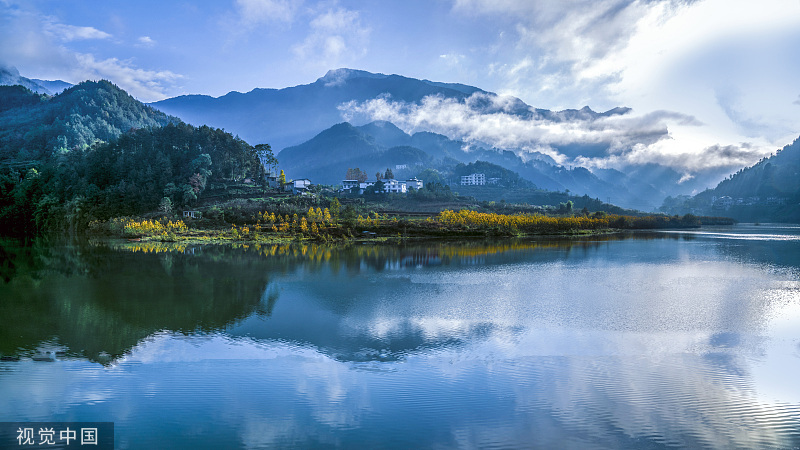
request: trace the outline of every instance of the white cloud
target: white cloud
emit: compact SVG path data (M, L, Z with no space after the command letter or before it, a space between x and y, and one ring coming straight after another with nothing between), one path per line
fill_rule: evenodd
M611 0L580 0L568 2L550 2L471 0L454 0L454 10L458 13L477 16L488 15L510 20L513 26L508 30L513 35L509 50L501 54L501 60L492 65L490 69L506 87L507 91L523 97L549 99L548 107L575 107L593 100L595 105L599 103L610 104L606 98L598 98L598 89L619 77L620 67L606 67L602 63L625 45L635 32L641 19L665 3ZM677 4L679 0L667 0L666 5Z
M610 155L600 158L592 158L582 157L576 158L575 163L590 168L623 167L627 165L649 164L653 163L670 167L684 173L681 183L693 178L692 173L712 169L726 169L732 172L739 168L751 165L775 149L757 147L747 142L723 146L718 144L712 145L699 151L689 150L682 146L676 145L674 139L664 139L649 145L637 144L628 150L618 155Z
M56 22L53 18L46 18L43 29L47 33L64 42L77 41L75 40L108 39L112 37L109 33L104 32L93 27L79 26L69 25Z
M661 115L646 121L657 140L646 141L647 129L633 123L633 115L598 121L611 127L602 134L579 123L574 129L511 121L508 133L540 139L573 139L576 143L606 139L615 144L608 156L584 155L575 161L588 166L613 167L631 163L657 162L688 171L714 167L734 169L748 165L792 141L800 131L800 119L794 105L800 105L797 95L797 75L800 67L795 51L800 45L800 2L793 0L768 0L757 2L742 0L575 0L567 2L533 2L525 0L452 0L453 12L459 15L501 24L506 32L500 34L486 66L486 75L500 86L498 91L534 101L536 106L558 109L592 105L596 110L626 105L640 112L670 110L695 118L693 125Z
M440 60L444 62L448 65L457 68L461 66L465 59L465 55L458 53L449 53L447 54L442 54L439 56Z
M254 25L273 22L280 22L289 23L293 21L304 0L236 0L236 7L239 15L242 22L248 25Z
M147 47L151 47L156 45L156 41L151 38L152 37L146 36L142 36L137 39L140 45Z
M95 79L100 78L108 79L118 85L136 98L145 101L153 101L162 99L166 97L165 86L172 84L183 77L170 71L156 71L137 68L130 63L113 58L98 60L91 54L75 54L78 63L77 72L84 74L83 78Z
M339 8L326 11L316 16L309 24L310 33L304 41L292 47L292 50L299 60L305 63L325 70L350 64L364 56L367 52L367 48L370 29L363 25L358 12L345 9Z
M142 101L153 101L165 98L168 88L182 76L167 70L150 70L138 68L132 60L121 60L117 58L98 58L92 54L73 50L68 45L75 40L92 36L102 40L106 34L89 27L75 27L55 22L53 18L29 11L14 10L8 14L0 17L0 63L18 68L22 75L30 78L61 79L75 84L88 79L108 79Z
M484 143L498 148L518 150L523 158L525 153L534 151L547 154L561 164L579 164L586 167L623 167L627 165L657 162L684 171L693 171L714 168L740 167L754 162L770 150L753 144L727 145L709 144L703 139L698 139L695 130L704 126L696 118L676 112L656 111L639 115L629 113L600 116L581 111L566 112L549 116L534 113L520 114L518 101L514 98L475 93L464 102L439 96L427 96L419 104L396 101L386 96L359 103L354 101L341 105L340 109L345 119L357 121L386 120L394 123L406 132L431 131L471 143ZM676 142L673 129L679 130L680 142ZM687 151L687 148L705 149L700 152ZM688 147L682 145L688 142L693 144Z
M487 73L502 86L501 91L537 101L538 106L553 108L578 107L585 104L602 109L623 105L642 111L665 109L687 113L697 117L715 131L717 140L756 139L776 146L784 144L800 130L800 121L786 99L796 95L796 74L800 67L795 54L800 41L800 4L795 0L767 0L760 2L741 0L598 0L578 0L567 2L532 2L524 0L453 0L453 10L458 14L506 23L505 48L488 65ZM696 151L713 145L708 142Z

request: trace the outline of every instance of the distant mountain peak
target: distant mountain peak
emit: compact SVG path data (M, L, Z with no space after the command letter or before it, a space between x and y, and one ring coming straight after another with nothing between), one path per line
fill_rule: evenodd
M322 77L316 81L322 83L328 86L332 86L342 84L350 79L357 78L386 78L388 75L377 73L373 73L361 70L345 68L331 69Z
M615 107L601 114L608 116L615 115L623 115L628 113L633 110L632 109L628 107Z
M16 67L7 65L0 63L0 85L20 85L25 87L34 92L41 94L56 95L72 85L60 80L51 81L47 80L31 79L21 76Z
M345 121L331 126L328 130L324 130L319 134L328 133L338 133L345 132L358 133L357 128L348 122Z
M398 130L403 131L393 123L389 121L385 120L376 120L365 125L364 127L369 126L374 128L394 130Z

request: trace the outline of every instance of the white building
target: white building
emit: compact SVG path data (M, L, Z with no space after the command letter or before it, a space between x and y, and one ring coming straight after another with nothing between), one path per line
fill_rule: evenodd
M406 182L398 181L394 179L387 179L383 180L384 186L384 192L389 193L407 193L407 186Z
M408 189L414 188L412 189L418 190L422 189L423 185L422 181L414 177L405 181L406 184Z
M486 185L486 179L485 174L481 173L472 173L474 174L463 176L461 178L461 185Z
M343 180L342 183L342 189L345 190L349 190L351 189L359 186L359 181L350 179L351 180Z
M382 180L384 186L382 191L385 193L396 193L400 194L407 193L408 188L422 189L423 185L423 181L413 178L406 181L400 181L393 179L386 179ZM360 183L356 180L342 180L342 191L352 191L353 188L358 188L358 194L361 195L370 188L371 188L377 183L374 181L369 181Z
M296 179L298 180L293 180L286 183L283 186L284 191L291 192L296 195L303 193L307 191L311 185L311 181L308 179Z

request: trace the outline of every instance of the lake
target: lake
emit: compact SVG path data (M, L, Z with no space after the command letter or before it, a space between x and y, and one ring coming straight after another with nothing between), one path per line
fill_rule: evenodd
M800 440L800 227L775 225L739 226L688 231L637 233L583 238L347 245L219 246L109 242L22 244L0 240L0 298L0 421L114 421L116 448L231 448L318 447L379 448L664 448L799 448Z

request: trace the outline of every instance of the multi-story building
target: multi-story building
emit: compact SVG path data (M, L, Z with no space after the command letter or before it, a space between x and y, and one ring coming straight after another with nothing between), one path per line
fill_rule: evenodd
M486 179L485 174L481 173L474 173L470 175L461 176L461 185L486 185Z

